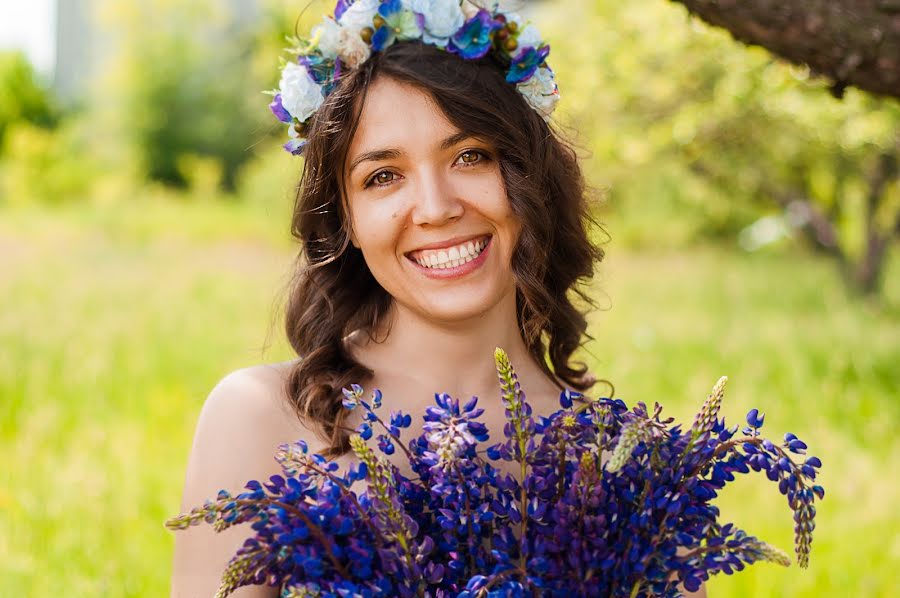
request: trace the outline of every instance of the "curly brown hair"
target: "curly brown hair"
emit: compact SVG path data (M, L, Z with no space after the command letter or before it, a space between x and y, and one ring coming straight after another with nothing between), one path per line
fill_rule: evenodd
M504 77L504 68L489 55L477 61L465 60L433 46L414 41L396 43L341 78L309 125L302 176L294 205L291 233L302 244L287 300L285 319L287 337L300 358L285 381L287 394L300 420L314 422L317 433L329 443L324 455L330 459L350 451L341 389L372 376L372 371L354 359L345 346L345 337L356 331L371 334L388 311L392 299L371 274L361 252L350 244L343 175L349 147L358 124L368 87L379 75L423 89L435 100L451 123L464 132L491 142L496 149L511 208L523 224L511 263L516 283L517 318L523 341L544 372L578 390L586 390L596 382L583 362L570 363L573 352L588 338L586 314L577 308L569 294L573 293L589 307L594 303L580 286L590 280L605 252L591 241L590 226L599 226L592 217L586 185L573 147L561 138Z

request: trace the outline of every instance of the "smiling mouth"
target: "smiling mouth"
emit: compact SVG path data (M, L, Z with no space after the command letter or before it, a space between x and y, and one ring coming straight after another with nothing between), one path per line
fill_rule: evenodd
M491 240L491 235L485 235L453 246L439 249L414 251L407 254L408 258L424 268L433 269L442 269L453 268L469 262L479 257Z

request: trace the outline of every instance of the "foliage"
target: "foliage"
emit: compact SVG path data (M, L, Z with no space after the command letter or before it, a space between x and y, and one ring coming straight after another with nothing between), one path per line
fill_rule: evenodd
M58 115L51 95L38 79L37 75L22 52L0 52L0 148L2 146L6 132L10 126L23 122L46 128L53 126L57 120Z
M255 143L264 139L270 126L264 110L259 107L262 97L259 91L266 85L255 65L263 34L272 36L268 20L250 25L239 23L217 3L211 0L183 3L156 0L149 2L108 4L103 21L114 37L113 45L119 49L100 88L103 104L113 106L118 118L111 126L124 137L139 170L151 180L182 187L190 183L189 163L197 164L197 157L204 158L203 165L217 160L223 187L232 191L240 167L252 156L251 149Z
M478 419L483 412L474 396L463 406L447 394L435 394L436 405L426 409L424 432L405 446L400 431L411 426L411 416L394 409L387 424L374 412L382 406L382 393L376 389L369 405L359 384L344 390L344 408L365 408L364 421L349 442L359 460L340 476L337 464L309 451L305 441L281 445L276 457L284 471L264 485L254 479L237 495L221 489L217 499L166 522L173 531L206 522L219 531L250 521L256 534L247 540L226 568L216 597L225 597L241 586L263 583L282 587L285 596L397 595L471 598L489 596L680 596L679 583L692 592L713 573L738 571L761 559L789 565L787 555L719 518L719 510L710 502L736 474L764 471L786 497L795 519L796 550L801 567L807 567L815 513L814 499L824 497L823 487L814 483L821 461L814 456L797 463L790 454L805 454L807 445L791 433L780 446L758 435L765 417L753 408L740 435L719 416L726 378L720 378L688 431L662 417L658 402L652 412L640 402L630 412L622 400L590 399L566 389L559 396L560 409L548 416L535 417L505 351L496 349L495 360L506 418L505 440L478 451L490 432ZM377 434L379 451L390 456L399 445L417 476L409 480L368 445L376 425L387 432ZM481 455L491 460L518 463L521 476L504 476ZM358 495L350 489L357 480L367 480L369 489Z
M0 203L19 205L33 203L42 203L50 205L73 201L87 201L92 199L99 166L91 157L88 141L81 120L65 121L56 129L47 129L25 122L15 123L7 129L5 142L0 148L0 155L4 156L0 163Z
M895 236L900 227L900 185L896 165L900 157L900 105L894 100L873 98L859 92L849 92L842 101L831 97L821 81L809 81L809 72L774 61L765 51L743 47L725 34L690 19L681 7L662 2L653 5L574 0L564 12L547 8L539 19L548 22L548 38L553 40L564 108L592 150L594 175L612 187L611 207L638 220L653 216L656 201L673 201L665 217L700 221L696 234L732 236L759 214L785 212L789 224L807 231L812 246L822 246L849 262L850 269L860 269L872 234ZM655 240L667 223L650 220L644 233Z

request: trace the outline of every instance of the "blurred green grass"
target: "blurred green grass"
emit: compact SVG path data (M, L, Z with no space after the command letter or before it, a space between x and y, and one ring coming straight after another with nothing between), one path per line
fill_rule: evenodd
M103 207L33 208L0 210L0 450L4 456L0 493L0 591L3 596L159 596L168 594L173 538L162 522L179 511L184 469L198 412L207 393L226 372L249 364L292 357L282 337L277 302L294 258L286 230L290 208L236 203L136 201ZM774 437L788 430L798 434L825 463L821 479L828 493L820 505L810 570L760 564L734 576L713 579L709 596L890 596L900 559L900 484L893 475L900 448L894 433L900 408L900 278L896 262L887 274L888 289L880 306L848 297L831 264L793 250L747 254L723 245L637 253L618 246L615 219L607 225L613 237L596 283L596 298L606 309L592 315L592 341L585 356L599 375L613 381L620 399L664 402L669 413L688 423L719 375L730 376L723 412L734 423L753 405L768 413L764 430ZM792 518L776 488L762 476L748 476L727 490L720 501L724 517L792 553Z

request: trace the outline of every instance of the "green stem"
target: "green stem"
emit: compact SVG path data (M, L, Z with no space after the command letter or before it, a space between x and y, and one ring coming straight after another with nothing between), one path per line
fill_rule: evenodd
M635 598L637 597L640 590L641 584L640 580L634 585L630 594L630 598Z

